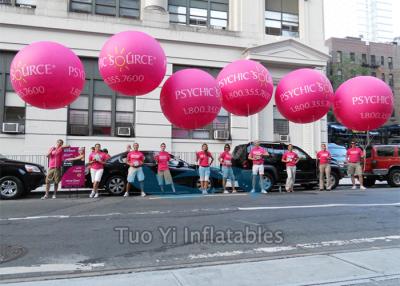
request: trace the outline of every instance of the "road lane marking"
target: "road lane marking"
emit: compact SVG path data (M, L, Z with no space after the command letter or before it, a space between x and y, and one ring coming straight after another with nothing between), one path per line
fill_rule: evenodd
M396 203L392 203L376 204L334 204L312 205L303 205L281 206L271 206L249 207L239 207L238 210L242 211L263 210L287 209L291 209L312 208L322 208L343 207L366 207L387 206L400 206L400 202Z
M336 246L343 246L360 244L365 243L372 243L380 241L390 242L396 240L400 240L400 233L399 235L395 235L379 237L361 238L352 239L348 240L339 240L325 241L313 243L309 243L299 244L288 246L261 247L248 250L239 250L220 252L197 254L191 254L187 257L192 260L201 259L213 258L220 257L229 257L243 255L248 254L275 253L298 250L311 249Z
M176 211L169 210L161 211L154 210L150 211L137 212L121 213L117 212L101 214L72 215L64 215L32 216L22 217L0 218L0 221L16 221L48 219L60 219L83 218L88 218L121 216L138 215L158 215L162 214L183 213L215 212L232 211L252 211L267 210L290 209L320 208L345 207L377 207L396 206L400 206L400 203L387 203L385 204L336 204L314 205L303 205L281 206L269 206L247 207L241 207L221 208L215 209L207 208Z
M55 272L74 271L90 271L95 269L104 267L104 263L88 264L83 264L78 263L74 264L45 264L28 266L6 267L0 267L0 275L22 274L29 273Z

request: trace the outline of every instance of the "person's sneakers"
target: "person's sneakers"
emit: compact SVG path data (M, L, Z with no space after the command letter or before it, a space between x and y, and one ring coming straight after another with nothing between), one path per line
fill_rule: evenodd
M52 197L52 199L56 199L56 194L53 194Z
M251 193L255 193L255 189L253 189L249 192Z
M354 190L356 189L356 185L353 185L351 189Z
M208 194L207 190L203 190L202 193L203 195L207 195Z
M237 193L237 190L235 189L233 189L232 193Z
M129 192L124 192L126 193L122 196L125 197L129 197Z
M94 197L96 193L95 193L93 190L89 196L89 198L93 198Z
M94 198L98 198L99 197L99 193L96 193L94 196Z
M42 197L40 198L43 200L48 199L48 195L46 194Z
M142 197L145 197L146 195L145 191L144 193L143 191L141 194Z
M226 190L225 189L223 193L225 194L229 194L229 191Z
M362 186L360 186L361 191L362 190L366 190L366 187Z
M263 189L264 190L261 190L262 195L263 194L267 194L268 192L267 191Z

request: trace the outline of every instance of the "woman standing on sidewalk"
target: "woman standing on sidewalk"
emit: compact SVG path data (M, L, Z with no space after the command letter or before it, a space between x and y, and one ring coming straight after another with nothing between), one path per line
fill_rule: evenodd
M98 193L98 187L102 177L104 169L104 165L106 160L106 156L105 155L101 150L101 146L99 143L95 144L95 149L89 156L89 160L91 177L93 185L93 189L89 197L92 198L98 198L99 194Z
M331 156L330 152L326 149L326 144L322 144L321 147L322 150L317 153L317 160L319 164L319 190L322 191L324 190L324 174L326 177L326 189L327 191L331 191L331 185L330 178L331 168L330 164Z
M293 148L292 144L288 144L288 151L284 153L283 157L282 158L282 162L286 163L287 178L286 185L286 191L289 192L294 192L294 186L296 174L296 164L298 163L299 159L297 153L293 152Z
M157 163L158 167L157 179L162 192L164 192L164 182L166 186L167 185L171 185L172 190L175 194L175 188L173 182L173 181L169 168L168 163L171 159L171 155L167 152L165 151L166 147L166 143L162 143L160 146L161 150L154 158Z
M202 151L197 152L196 155L196 161L199 165L199 174L202 193L204 195L208 194L207 189L208 189L208 185L210 174L210 166L214 160L213 156L212 155L208 150L208 146L205 142L203 145L202 143Z
M219 160L222 165L223 181L223 186L224 192L225 194L229 193L226 189L227 178L231 180L232 190L233 193L236 193L235 184L235 178L232 167L232 155L230 152L230 146L229 144L225 144L224 148L224 152L220 153Z

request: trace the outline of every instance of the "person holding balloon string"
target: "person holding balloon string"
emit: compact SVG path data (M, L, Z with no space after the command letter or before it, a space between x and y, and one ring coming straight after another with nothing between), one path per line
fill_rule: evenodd
M362 158L364 158L364 153L361 148L360 148L356 146L356 142L352 141L350 147L347 151L346 156L348 164L348 173L351 177L352 185L352 189L356 189L355 175L356 176L357 176L360 183L360 187L361 191L366 189L363 185L363 180L361 162Z
M232 154L230 153L230 149L231 149L229 144L225 144L224 148L224 152L220 153L219 160L222 166L223 180L223 189L224 189L223 193L225 194L229 193L226 189L227 178L231 180L232 189L232 193L236 193L235 184L235 178L232 167Z
M199 167L199 174L202 193L204 195L208 194L207 189L208 191L208 184L210 176L210 166L214 160L213 156L212 155L208 150L208 146L205 142L202 145L202 150L196 153L196 162L198 163Z
M92 152L89 156L90 171L92 183L93 183L93 189L90 195L88 196L91 198L97 198L99 197L98 188L100 182L104 171L104 165L106 160L106 156L101 150L101 145L98 143L96 143L94 152Z
M165 151L166 147L166 143L161 143L160 147L161 151L153 157L157 163L157 170L158 168L157 177L158 181L161 191L164 192L164 182L165 184L166 185L171 185L172 190L174 193L176 192L171 174L169 168L168 163L171 159L171 155L167 152Z
M126 190L124 196L124 197L128 197L131 186L134 182L136 177L138 179L141 191L141 196L145 198L146 194L144 191L144 184L145 176L142 168L145 158L144 154L143 153L139 151L139 144L134 142L133 146L133 150L128 153L127 156L126 162L129 166L127 179L127 183Z
M326 148L326 144L322 143L324 144L321 144L321 148L322 150L317 153L317 161L319 165L319 190L322 191L324 190L324 174L326 177L326 189L327 191L331 191L330 176L331 170L330 163L331 157L332 159L331 154Z
M254 146L251 150L248 157L249 160L253 161L252 174L252 188L251 193L255 193L256 182L256 178L259 173L260 178L259 183L261 191L261 193L265 194L269 193L264 189L264 181L263 177L264 173L264 157L269 156L270 156L268 152L263 148L260 145L260 141L256 140L255 142L254 140Z
M287 148L289 150L284 153L282 158L282 162L286 163L287 178L285 187L287 192L294 192L294 186L296 174L296 165L299 161L300 160L298 155L296 154L298 153L293 152L293 145L289 144Z
M46 178L46 188L45 195L40 199L47 199L49 196L50 187L51 183L54 183L54 193L52 197L55 200L58 189L58 186L61 180L61 175L62 159L63 153L65 148L69 147L69 145L63 145L64 143L62 139L58 139L55 146L49 149L47 156L49 160L48 167L48 172Z

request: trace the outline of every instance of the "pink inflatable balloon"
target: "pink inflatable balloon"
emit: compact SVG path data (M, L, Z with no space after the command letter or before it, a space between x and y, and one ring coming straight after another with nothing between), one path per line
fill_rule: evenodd
M371 76L359 76L348 80L339 86L335 94L334 101L334 113L339 122L348 128L357 131L366 131L378 128L384 124L391 116L393 111L394 100L392 90L386 83L381 80Z
M10 70L11 84L18 95L27 103L39 108L46 109L55 109L65 107L74 101L80 94L84 86L85 80L85 75L84 68L80 60L71 50L60 44L53 42L42 41L34 43L20 50L14 58L11 64Z
M160 95L160 102L162 111L168 120L177 127L187 129L194 129L203 127L211 123L217 116L221 108L221 95L217 82L210 74L198 69L185 69L175 73L165 82Z
M165 75L166 71L166 56L160 44L152 37L142 32L134 31L125 31L117 34L108 39L101 50L98 65L99 71L106 84L112 89L123 94L132 96L143 95L150 92L159 86Z
M308 123L316 121L320 119L327 114L332 104L334 95L332 86L327 77L320 72L313 69L299 69L289 73L281 79L277 87L275 95L275 103L280 113L288 120L297 123Z
M264 66L257 62L249 60L238 60L226 66L220 73L217 78L222 94L222 106L228 111L236 115L243 116L247 116L255 114L261 111L269 102L272 96L273 90L273 81L271 76L267 69Z

